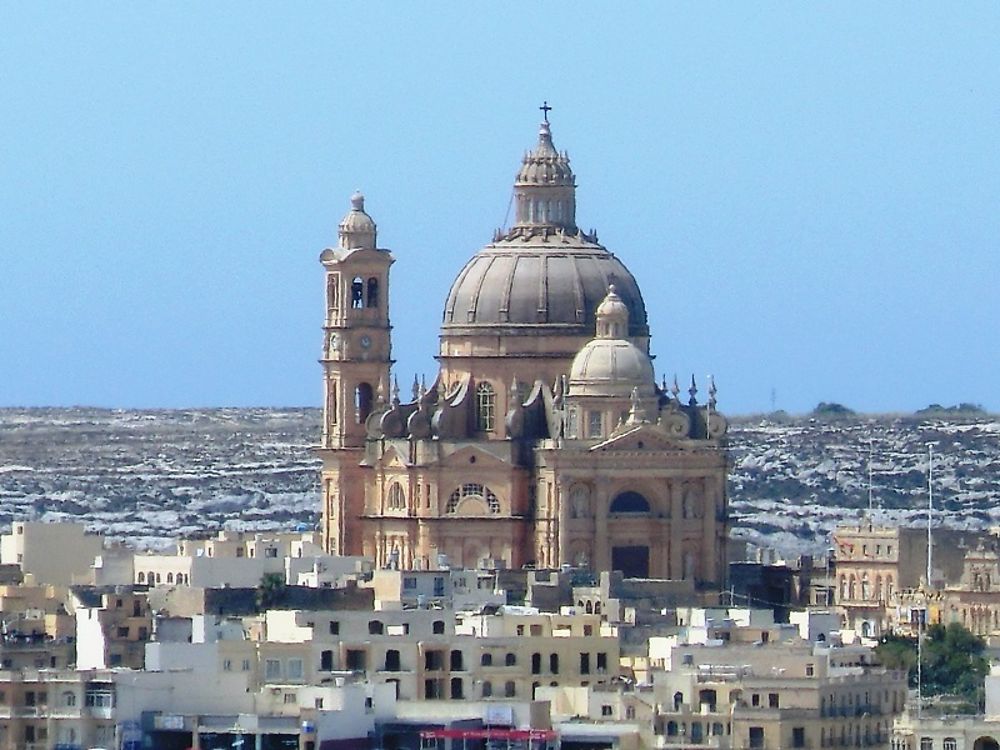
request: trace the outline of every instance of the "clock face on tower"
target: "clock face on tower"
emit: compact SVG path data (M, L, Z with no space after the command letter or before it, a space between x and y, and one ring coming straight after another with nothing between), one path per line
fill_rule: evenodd
M371 347L372 343L371 337L366 334L360 337L359 343L363 350L367 350Z

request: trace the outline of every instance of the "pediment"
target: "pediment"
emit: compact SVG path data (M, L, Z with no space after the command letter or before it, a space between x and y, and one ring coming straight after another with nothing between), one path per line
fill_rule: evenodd
M407 459L396 446L389 445L385 450L380 459L380 464L385 468L405 468L409 465Z
M506 462L489 452L482 449L475 445L469 445L460 448L449 455L441 459L440 465L451 468L463 468L490 469L509 466Z
M609 438L596 444L589 449L591 452L598 451L628 451L677 450L679 446L677 440L668 435L656 425L650 424L640 424L613 435Z

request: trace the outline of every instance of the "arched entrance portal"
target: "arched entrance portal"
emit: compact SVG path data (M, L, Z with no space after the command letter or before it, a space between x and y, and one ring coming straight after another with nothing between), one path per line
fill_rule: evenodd
M973 750L1000 750L1000 743L992 737L988 737L984 736L977 739L974 743Z
M630 546L616 546L612 548L612 569L622 572L624 578L649 578L649 547L642 545L632 545Z

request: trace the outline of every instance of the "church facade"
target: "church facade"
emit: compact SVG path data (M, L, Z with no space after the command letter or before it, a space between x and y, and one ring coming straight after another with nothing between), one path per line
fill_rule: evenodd
M650 355L646 307L636 279L616 256L576 225L575 180L567 154L555 149L547 117L535 148L525 156L514 183L515 222L471 258L459 272L444 303L437 379L427 387L416 383L405 401L391 373L390 282L391 252L377 247L376 226L358 193L339 227L338 246L322 251L326 299L322 358L325 395L321 446L322 532L329 553L370 556L380 568L428 569L440 566L552 568L567 564L623 572L627 577L689 579L706 588L723 585L727 523L725 419L716 409L714 384L702 405L693 381L688 392L656 382Z

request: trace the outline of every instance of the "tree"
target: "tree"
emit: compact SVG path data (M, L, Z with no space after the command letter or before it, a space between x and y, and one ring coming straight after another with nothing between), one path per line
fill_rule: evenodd
M947 696L963 701L973 713L982 706L984 679L989 670L988 660L982 656L986 643L957 622L946 626L938 624L929 626L925 633L922 645L921 672L921 693L926 696ZM917 685L917 642L915 638L908 638L890 634L884 637L876 649L879 659L886 667L894 669L907 669L911 688Z
M284 577L279 573L266 573L262 577L257 589L255 598L258 609L262 611L272 608L282 600L285 588L285 584Z

